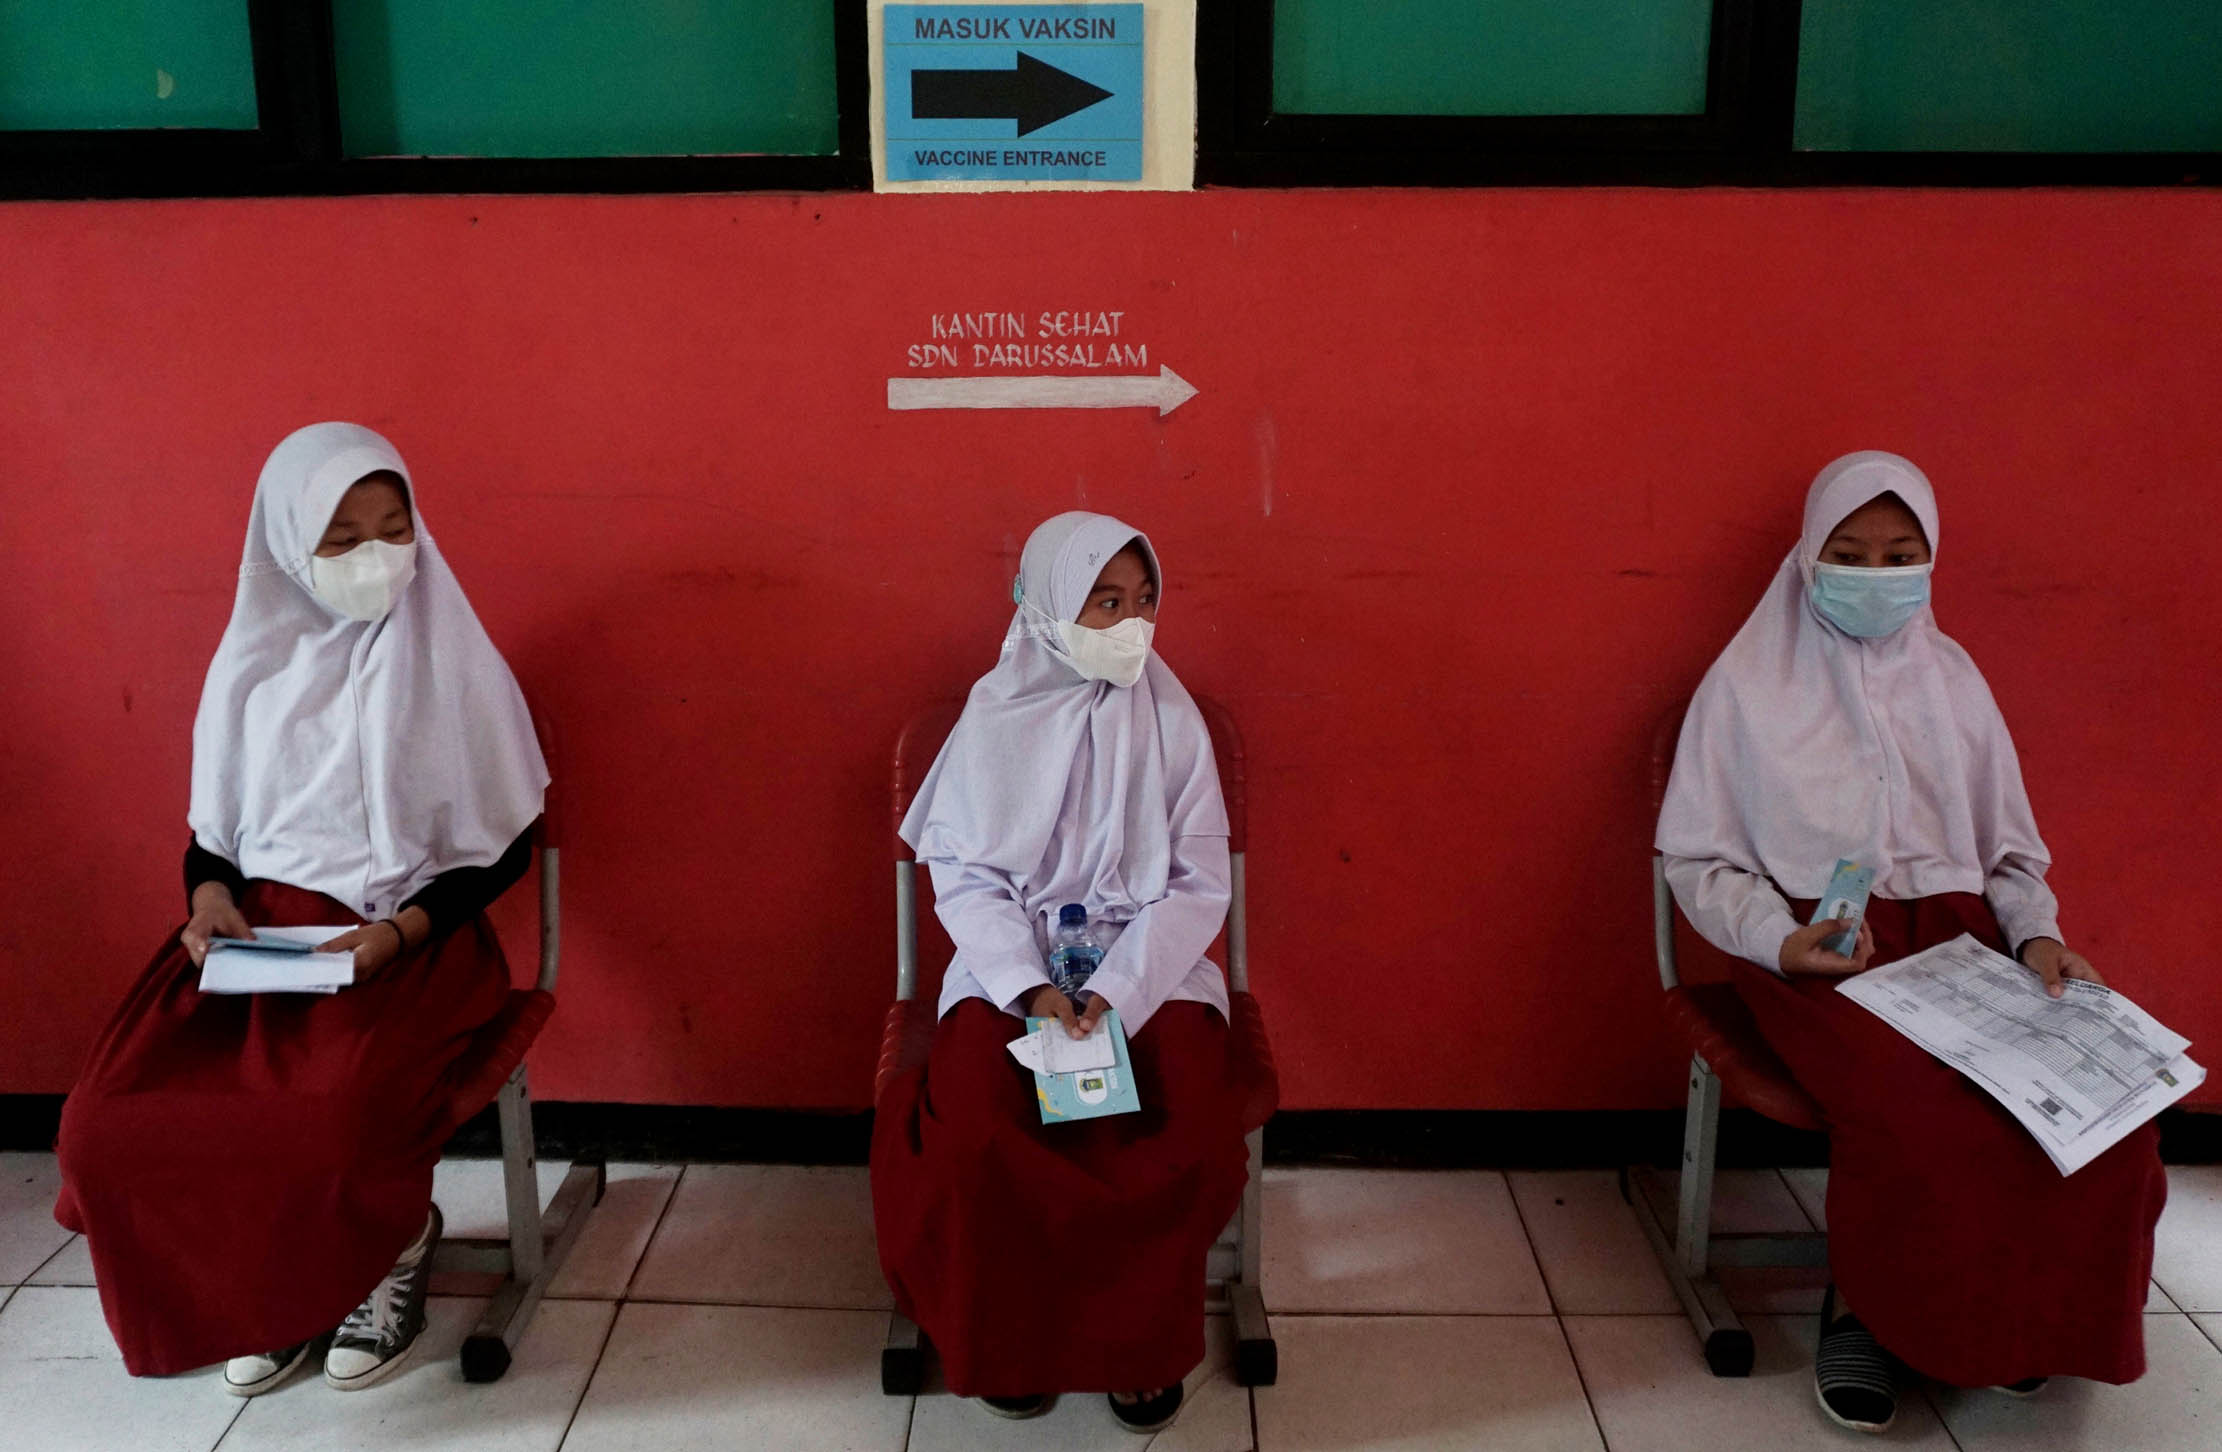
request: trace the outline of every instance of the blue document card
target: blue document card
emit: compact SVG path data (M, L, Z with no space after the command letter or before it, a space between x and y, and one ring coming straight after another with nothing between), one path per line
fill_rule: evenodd
M1851 925L1847 930L1825 940L1822 945L1828 951L1847 957L1852 955L1856 947L1858 926L1863 916L1875 874L1874 869L1849 860L1838 860L1828 886L1808 924L1835 918L1843 919Z
M1039 1048L1020 1038L1012 1044L1013 1055L1033 1068L1042 1122L1048 1124L1137 1111L1140 1107L1131 1068L1127 1040L1115 1009L1107 1009L1090 1039L1073 1042L1055 1018L1029 1017L1026 1022ZM1076 1059L1090 1060L1092 1066L1061 1072L1050 1071L1050 1066Z

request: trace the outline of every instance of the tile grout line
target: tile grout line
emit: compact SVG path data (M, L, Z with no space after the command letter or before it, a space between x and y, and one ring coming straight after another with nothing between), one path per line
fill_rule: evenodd
M560 1452L567 1441L599 1370L601 1360L605 1355L624 1307L622 1302L612 1303L612 1314L599 1343L591 1366L552 1452Z
M846 1312L887 1315L894 1310L892 1305L863 1306L859 1305L736 1299L694 1298L671 1296L625 1296L622 1303L640 1305L747 1308L831 1312ZM597 1299L607 1301L613 1298L566 1297L560 1299L573 1300Z
M1549 1313L1555 1320L1562 1314L1548 1275L1541 1262L1540 1254L1534 1244L1532 1233L1520 1204L1519 1197L1511 1182L1509 1172L1498 1170L1499 1175L1521 1231L1524 1245L1529 1250L1531 1265L1545 1290Z
M2199 1318L2203 1313L2196 1314L2185 1312L2186 1317L2195 1331L2204 1337L2214 1346L2218 1353L2222 1353L2222 1336L2218 1336L2216 1332L2209 1331ZM2222 1328L2222 1319L2217 1319L2217 1326ZM0 1303L0 1309L4 1309L4 1303Z
M70 1232L60 1244L25 1275L17 1285L31 1284L32 1279L54 1262L81 1237L77 1232Z
M1602 1425L1601 1417L1587 1386L1586 1376L1582 1369L1579 1357L1572 1345L1570 1333L1562 1316L1554 1316L1553 1321L1560 1334L1584 1398L1585 1406L1590 1413L1600 1448L1610 1452L1611 1443Z
M211 1446L210 1452L219 1452L224 1443L235 1428L253 1401L249 1398L238 1398L240 1404L232 1418L228 1420L223 1430Z
M1775 1166L1772 1171L1811 1232L1826 1233L1795 1187L1790 1184L1781 1166Z
M685 1178L693 1167L692 1162L681 1161L678 1173L674 1178L646 1241L616 1299L621 1306L633 1300L632 1291L640 1273L650 1256L660 1232L674 1205Z
M646 1241L617 1296L610 1302L612 1313L596 1351L594 1359L556 1445L555 1452L559 1452L567 1441L593 1385L620 1318L629 1301L630 1290L648 1256L676 1198L680 1185L691 1166L689 1162L681 1161Z
M1499 1170L1539 1280L1545 1288L1547 1301L1551 1308L1550 1318L1558 1331L1574 1372L1601 1449L1610 1452L1610 1445L1589 1389L1549 1278L1542 1265L1540 1255L1509 1173Z
M1938 1426L1944 1433L1956 1452L1964 1452L1962 1446L1947 1420L1930 1384L1925 1380L1917 1385L1917 1390L1930 1409Z
M1520 1204L1519 1197L1511 1182L1510 1171L1498 1170L1499 1175L1521 1231L1524 1244L1530 1253L1531 1265L1545 1290L1549 1314L1557 1318L1561 1313L1548 1273L1542 1264L1540 1254L1534 1243L1532 1233Z

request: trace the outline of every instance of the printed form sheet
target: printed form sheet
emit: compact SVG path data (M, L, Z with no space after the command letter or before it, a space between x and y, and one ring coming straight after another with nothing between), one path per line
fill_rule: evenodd
M2206 1071L2185 1054L2190 1044L2124 996L2092 983L2070 980L2061 999L2050 998L2037 974L1963 933L1960 938L1844 980L1838 990L1977 1083L2016 1116L2063 1174L2071 1174L2202 1083Z

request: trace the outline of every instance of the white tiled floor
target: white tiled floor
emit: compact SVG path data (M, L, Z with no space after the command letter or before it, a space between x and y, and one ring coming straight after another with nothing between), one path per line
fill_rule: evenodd
M1759 1364L1750 1380L1714 1380L1609 1172L1270 1171L1266 1285L1280 1351L1280 1385L1248 1393L1231 1381L1227 1326L1215 1320L1181 1420L1149 1445L1120 1431L1098 1397L1065 1397L1039 1421L1006 1423L931 1384L918 1399L882 1397L876 1379L886 1296L873 1259L867 1179L859 1170L740 1166L612 1165L609 1189L499 1384L465 1385L453 1357L480 1304L468 1282L440 1282L418 1362L386 1385L342 1395L311 1377L249 1404L222 1395L211 1372L148 1381L126 1377L104 1327L84 1245L51 1223L52 1158L0 1154L0 1448L8 1452L245 1452L312 1447L340 1452L627 1452L679 1448L985 1452L1021 1448L1235 1452L1239 1449L1503 1449L1507 1452L1714 1452L1865 1446L1819 1418L1808 1379L1817 1277L1748 1284L1736 1290L1756 1338ZM2222 1168L2177 1169L2160 1235L2145 1381L2125 1389L2064 1382L2031 1403L1929 1387L1910 1390L1888 1442L1929 1448L2171 1451L2222 1446ZM1715 1209L1723 1229L1795 1228L1821 1219L1824 1174L1727 1173ZM502 1223L499 1173L491 1162L443 1164L437 1190L451 1233L493 1233ZM544 1195L567 1167L540 1166Z

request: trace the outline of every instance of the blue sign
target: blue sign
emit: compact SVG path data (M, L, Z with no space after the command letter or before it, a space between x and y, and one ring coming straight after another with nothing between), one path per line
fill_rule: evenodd
M1021 6L886 5L883 10L883 70L886 174L890 180L1138 180L1142 177L1144 5L1127 3Z

